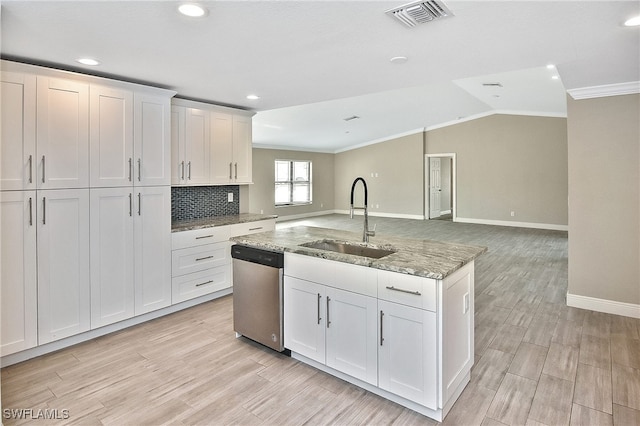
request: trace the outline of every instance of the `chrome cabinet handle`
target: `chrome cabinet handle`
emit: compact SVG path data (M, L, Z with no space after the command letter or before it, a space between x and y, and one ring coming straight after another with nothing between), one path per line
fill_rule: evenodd
M138 214L140 217L141 213L141 193L138 193Z
M33 181L33 169L32 165L33 163L33 159L32 155L29 155L29 160L28 158L29 166L29 183L32 183Z
M199 261L210 259L214 257L215 256L210 255L212 256L208 256L200 258L196 258L195 260L196 262Z
M232 163L229 163L229 178L231 181L232 177Z
M250 228L249 231L253 231L263 229L263 227L258 227L254 228Z
M235 178L237 181L238 175L238 165L236 161L235 166Z
M383 334L383 321L384 313L381 309L380 311L380 346L383 346L384 339Z
M141 160L139 157L137 161L138 165L138 180L140 183L141 179Z
M43 197L43 222L42 220L43 225L46 225L46 197Z
M213 280L211 280L201 283L194 285L197 287L212 283L213 283Z
M321 320L320 311L320 306L321 296L319 292L317 295L317 324L319 325Z
M214 236L215 235L210 234L212 235L208 235L195 237L195 239L199 239L210 238Z
M33 226L33 214L32 203L33 205L32 199L33 198L29 197L29 226Z
M389 290L401 292L414 295L420 295L422 294L418 291L413 291L397 288L396 288L393 286L386 286L386 289L390 289Z
M45 183L45 157L43 154L42 159L42 183Z
M184 180L185 176L185 163L183 160L181 163L181 180Z
M129 193L129 215L131 218L132 214L132 210L133 208L132 203L133 205L132 197L132 193Z
M327 321L326 327L329 328L331 323L329 315L329 304L331 299L327 296L326 301L326 311Z
M129 174L128 179L131 183L132 179L132 170L133 166L132 162L132 158L129 158L128 163L129 161Z
M191 161L189 161L188 164L188 180L191 180Z

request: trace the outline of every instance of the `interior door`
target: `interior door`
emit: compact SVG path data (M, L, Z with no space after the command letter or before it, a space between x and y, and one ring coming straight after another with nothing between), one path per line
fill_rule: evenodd
M429 219L440 217L441 213L441 159L436 157L431 157L429 160L429 169L430 173L429 178L430 199L429 208Z

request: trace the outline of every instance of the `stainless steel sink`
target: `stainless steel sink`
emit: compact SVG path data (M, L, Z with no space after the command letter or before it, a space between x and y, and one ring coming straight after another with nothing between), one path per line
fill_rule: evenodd
M307 243L301 244L302 247L312 248L322 250L371 258L378 259L397 252L395 250L375 247L368 245L361 245L354 243L343 242L332 240L320 240Z

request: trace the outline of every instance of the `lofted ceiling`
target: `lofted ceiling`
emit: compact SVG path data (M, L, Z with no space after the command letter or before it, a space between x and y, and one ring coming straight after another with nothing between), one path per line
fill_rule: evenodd
M408 1L200 1L209 11L204 18L188 18L177 13L178 1L1 1L1 54L5 58L146 83L175 90L178 96L257 111L254 121L254 146L336 152L390 137L494 112L566 116L566 90L640 81L640 27L624 27L624 20L640 14L639 1L443 1L455 16L408 28L384 12ZM102 62L96 67L81 66L74 60L87 55ZM408 58L402 63L389 61L398 55ZM260 96L259 100L247 100L249 93Z

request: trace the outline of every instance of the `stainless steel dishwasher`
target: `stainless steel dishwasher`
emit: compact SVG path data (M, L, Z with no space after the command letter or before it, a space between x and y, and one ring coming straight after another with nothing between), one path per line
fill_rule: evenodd
M284 254L238 245L232 245L231 250L233 266L233 307L234 329L237 334L248 338L280 352L284 351L283 336L283 276Z

